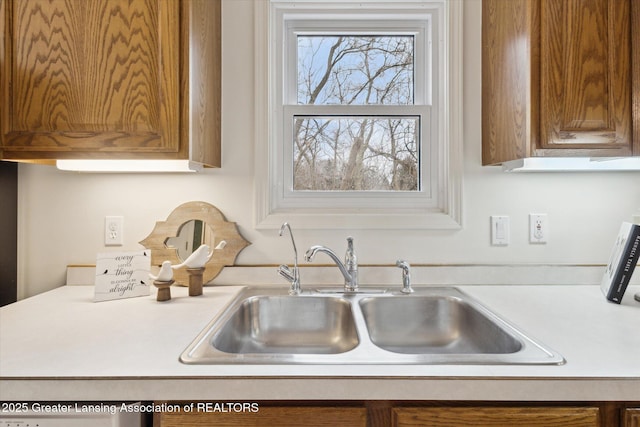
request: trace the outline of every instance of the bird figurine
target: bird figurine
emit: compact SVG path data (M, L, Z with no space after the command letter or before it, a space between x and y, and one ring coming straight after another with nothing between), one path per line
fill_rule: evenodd
M201 268L205 267L206 263L210 260L213 255L214 251L221 249L226 245L226 241L223 240L211 251L209 245L203 244L199 247L185 260L180 264L172 266L173 269L178 269L184 267L194 269Z
M152 280L162 282L168 282L173 280L173 273L172 266L170 261L166 260L162 264L159 272L157 276L150 274L148 275Z

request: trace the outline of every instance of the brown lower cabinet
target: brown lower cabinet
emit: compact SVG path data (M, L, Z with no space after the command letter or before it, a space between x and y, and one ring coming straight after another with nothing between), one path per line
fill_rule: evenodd
M216 410L204 411L187 413L181 412L155 414L154 427L170 427L241 426L245 427L260 426L272 426L295 427L299 426L312 427L357 426L367 427L367 409L363 407L323 406L273 406L259 404L256 412L249 407L245 410L228 410L224 405Z
M640 402L594 402L582 403L568 402L564 403L552 402L421 402L360 401L356 402L291 402L209 403L208 407L203 404L190 412L168 412L154 413L153 427L257 426L340 426L397 427L516 426L549 427L567 426L578 427L640 427ZM185 407L185 402L179 402L181 407Z
M393 408L391 425L401 427L417 426L432 427L457 426L462 425L486 426L572 426L597 427L603 425L600 420L600 410L596 407L490 407L475 406L471 407Z
M640 406L635 408L626 408L624 417L625 421L625 424L622 424L626 427L640 427Z

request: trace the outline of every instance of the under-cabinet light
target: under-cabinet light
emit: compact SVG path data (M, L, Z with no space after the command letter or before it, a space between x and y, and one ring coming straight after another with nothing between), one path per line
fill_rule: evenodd
M640 171L640 157L608 158L589 158L585 157L567 158L536 157L516 160L503 163L502 166L503 171L512 172L568 172L572 171L579 172L604 171Z
M86 172L116 173L120 172L147 173L153 172L158 173L171 173L180 172L184 173L193 172L198 172L202 170L202 165L198 163L186 160L91 160L57 160L56 165L58 169L67 171Z

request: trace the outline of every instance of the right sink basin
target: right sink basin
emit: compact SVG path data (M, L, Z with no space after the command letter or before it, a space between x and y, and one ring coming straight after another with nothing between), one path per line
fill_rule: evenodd
M446 296L408 296L373 297L365 298L359 302L371 341L377 346L392 352L408 354L506 354L518 352L522 349L522 343L493 320L488 317L470 303L458 297Z

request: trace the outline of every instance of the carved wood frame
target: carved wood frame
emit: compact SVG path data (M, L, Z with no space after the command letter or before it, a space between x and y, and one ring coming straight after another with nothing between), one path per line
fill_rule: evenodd
M149 235L139 243L151 251L151 262L153 266L160 266L163 261L168 260L174 265L182 262L178 255L177 249L167 247L165 243L167 238L177 236L182 225L191 220L201 220L206 226L211 228L214 234L214 242L210 245L212 249L219 244L222 240L226 241L226 246L222 249L215 250L211 258L206 265L203 280L205 284L214 279L224 267L234 265L237 255L250 243L241 236L235 222L228 222L220 210L208 203L199 201L195 201L182 204L173 210L165 221L158 221ZM185 268L174 270L174 279L177 285L188 286L188 274Z

